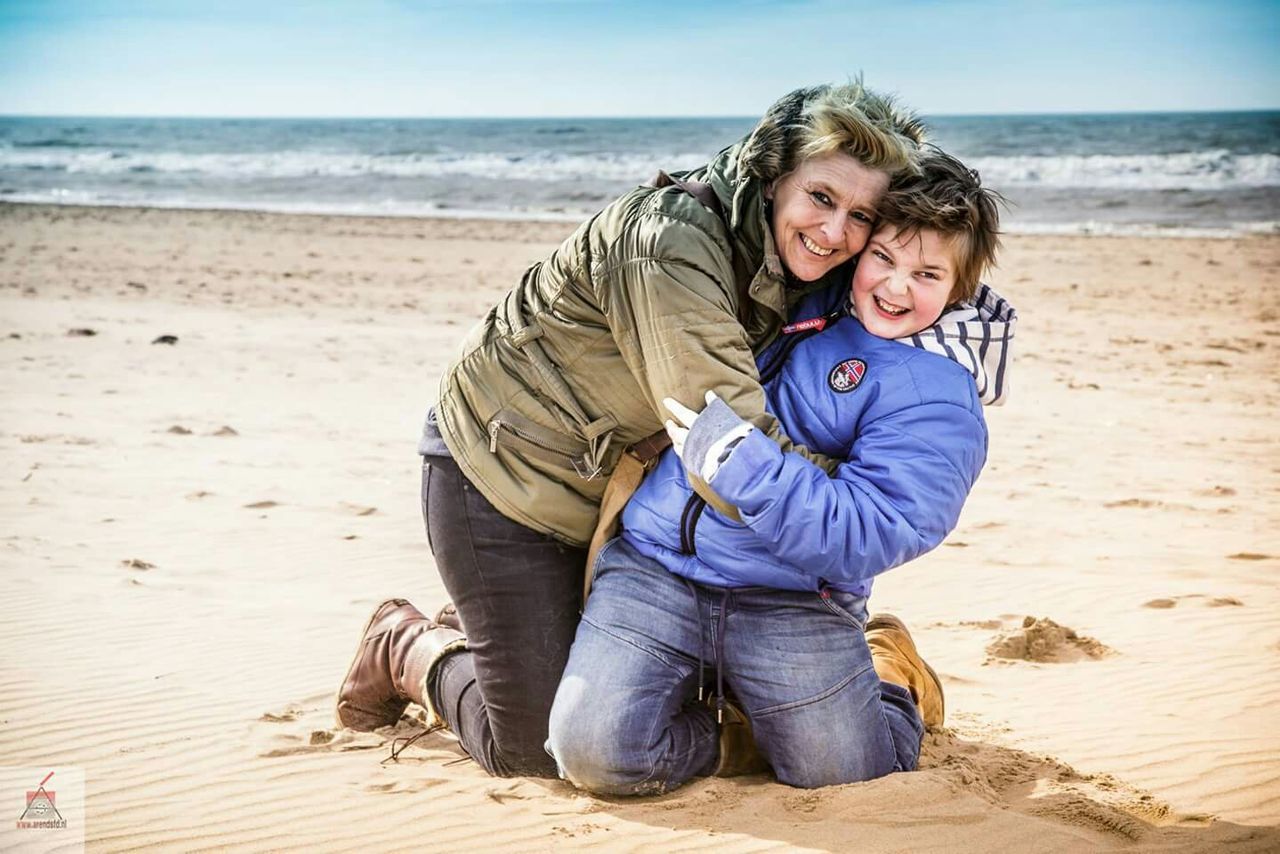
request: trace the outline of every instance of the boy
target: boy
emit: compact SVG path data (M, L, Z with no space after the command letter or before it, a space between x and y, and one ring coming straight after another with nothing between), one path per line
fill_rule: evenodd
M796 322L758 360L769 407L795 441L847 462L832 476L797 453L785 453L710 392L700 415L666 400L679 424L667 422L674 444L630 501L623 515L623 534L606 545L595 562L593 587L551 714L548 747L565 778L582 788L611 795L667 791L694 776L729 771L717 730L726 684L747 715L758 747L780 781L803 788L865 780L916 767L924 725L942 725L942 685L917 654L902 622L886 614L867 621L866 604L873 576L935 548L952 528L986 458L987 434L981 406L1002 401L1007 352L1016 317L1011 307L977 280L996 255L998 217L993 196L962 163L936 150L922 155L922 175L890 191L882 205L880 225L859 257L851 288L815 294L799 305ZM717 513L689 488L689 475L700 477L740 513L740 522ZM713 668L717 715L700 702L707 664Z

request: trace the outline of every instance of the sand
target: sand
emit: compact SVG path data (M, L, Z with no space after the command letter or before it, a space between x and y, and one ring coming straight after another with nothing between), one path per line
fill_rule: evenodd
M1280 238L1204 239L1012 237L993 281L1021 308L1011 402L990 412L991 458L956 531L934 554L881 578L872 605L903 616L947 687L948 728L927 737L922 771L817 791L792 790L762 777L699 781L667 796L625 801L589 797L558 781L487 778L445 734L428 735L387 763L391 737L417 731L408 719L394 733L358 734L334 728L333 695L368 611L390 594L434 607L444 595L421 529L415 438L444 363L467 327L571 228L566 224L351 218L0 205L0 293L3 619L0 624L0 763L82 767L86 776L89 849L539 850L583 847L656 850L1152 850L1280 850L1280 433Z

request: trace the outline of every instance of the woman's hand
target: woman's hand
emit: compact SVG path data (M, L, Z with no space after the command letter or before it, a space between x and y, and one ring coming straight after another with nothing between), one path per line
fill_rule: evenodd
M675 451L688 471L697 475L709 483L740 441L755 429L753 425L741 418L711 390L705 392L706 408L700 413L691 410L672 398L664 398L663 404L676 420L667 419L663 424L672 440Z

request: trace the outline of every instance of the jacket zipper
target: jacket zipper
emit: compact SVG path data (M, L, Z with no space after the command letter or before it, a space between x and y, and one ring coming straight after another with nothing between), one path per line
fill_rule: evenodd
M694 492L686 503L681 519L681 549L683 554L696 555L696 544L694 538L698 522L707 504L706 500Z
M503 429L519 439L529 443L565 456L572 459L577 457L580 451L576 449L559 446L549 442L543 437L536 437L512 424L499 418L494 418L488 423L489 449L490 453L496 453L500 433Z
M792 350L802 341L820 332L837 322L844 314L843 309L836 309L821 318L824 323L790 334L781 346L767 367L761 372L760 381L762 386L773 379L785 363Z

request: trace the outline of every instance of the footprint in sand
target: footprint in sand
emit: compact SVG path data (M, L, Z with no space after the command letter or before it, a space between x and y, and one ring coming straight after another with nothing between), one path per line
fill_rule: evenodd
M333 717L332 694L323 694L292 703L282 709L264 712L253 724L253 737L259 758L274 758L312 753L389 750L406 747L406 743L426 746L428 740L420 737L427 734L424 713L403 716L395 725L381 728L373 732L361 732L336 726ZM434 742L431 747L439 747L442 743ZM440 733L434 738L448 738Z
M363 733L345 729L341 730L311 730L306 736L289 733L279 733L269 738L268 743L273 745L257 754L263 758L275 758L307 753L326 752L343 752L363 750L376 750L384 745L383 737L375 733Z
M333 727L332 711L330 707L290 704L281 710L264 712L257 720L254 727L259 757L272 758L319 752L343 752L355 750L373 750L383 746L386 740L385 734L360 732ZM260 728L259 724L270 724L270 728Z
M1142 607L1153 609L1170 609L1176 607L1184 600L1195 600L1207 607L1237 607L1244 606L1243 602L1233 597L1226 596L1218 597L1210 597L1205 594L1189 594L1181 596L1159 598L1143 603Z
M1002 628L1004 624L1001 620L995 619L991 620L972 620L950 621L939 621L928 624L927 628L959 628L989 630L997 630Z
M1027 661L1041 663L1063 663L1099 659L1114 651L1092 638L1078 635L1073 629L1061 625L1048 618L1037 618L1026 616L1020 628L999 637L987 646L988 659L986 663L994 661Z
M302 709L293 708L289 708L284 711L279 713L265 712L259 719L260 722L280 723L296 721L302 712Z
M415 778L413 779L399 779L382 783L372 783L364 785L364 790L371 793L394 794L417 794L433 788L450 785L447 779L431 778Z

